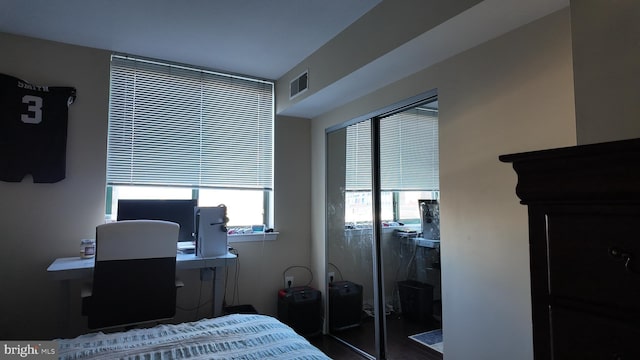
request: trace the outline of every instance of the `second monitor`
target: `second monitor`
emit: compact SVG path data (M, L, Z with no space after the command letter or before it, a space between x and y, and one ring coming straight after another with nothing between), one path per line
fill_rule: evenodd
M197 199L179 200L158 200L136 199L118 199L117 220L139 220L143 219L154 220L161 220L174 222L180 224L179 241L195 241L195 214L197 206Z

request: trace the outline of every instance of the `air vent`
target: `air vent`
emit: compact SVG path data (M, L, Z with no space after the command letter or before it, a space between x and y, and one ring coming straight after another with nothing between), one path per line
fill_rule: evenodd
M308 70L290 82L290 99L292 99L299 95L308 89Z

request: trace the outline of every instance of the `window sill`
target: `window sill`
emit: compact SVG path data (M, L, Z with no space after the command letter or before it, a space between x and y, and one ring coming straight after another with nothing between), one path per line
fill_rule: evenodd
M277 236L279 235L279 232L272 232L268 233L260 233L240 234L236 234L228 235L228 243L237 242L241 242L264 241L270 241L277 240Z

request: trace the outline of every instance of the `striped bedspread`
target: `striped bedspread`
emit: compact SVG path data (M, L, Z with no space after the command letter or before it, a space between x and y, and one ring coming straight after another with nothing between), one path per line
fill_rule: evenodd
M105 334L100 332L83 335L73 339L58 340L60 359L141 359L158 360L181 359L276 359L325 360L329 358L286 325L271 317L263 315L235 314L221 317L174 325L161 325L148 329L135 329L124 332Z

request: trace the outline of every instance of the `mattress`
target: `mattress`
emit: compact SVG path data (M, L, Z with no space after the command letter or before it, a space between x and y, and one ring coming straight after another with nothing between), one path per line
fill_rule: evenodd
M57 339L59 347L59 359L151 359L155 360L186 359L296 359L304 360L330 359L287 325L270 316L250 314L234 314L221 317L180 324L159 325L148 329L133 329L125 332L107 333L97 332L79 336L72 339Z

